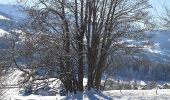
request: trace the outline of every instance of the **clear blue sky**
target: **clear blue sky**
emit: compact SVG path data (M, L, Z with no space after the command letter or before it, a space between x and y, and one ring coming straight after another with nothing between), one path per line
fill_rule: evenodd
M159 16L163 14L163 8L166 6L170 8L170 0L150 0L151 5L152 3L153 9L151 9L151 12L154 14L152 15L158 16L159 14ZM15 1L17 0L0 0L0 4L8 4L8 3L12 4L16 4ZM19 0L19 1L20 1L21 0Z
M152 7L151 12L156 16L160 16L165 13L164 12L165 7L166 7L170 8L170 0L150 0L150 4L152 4L153 8Z

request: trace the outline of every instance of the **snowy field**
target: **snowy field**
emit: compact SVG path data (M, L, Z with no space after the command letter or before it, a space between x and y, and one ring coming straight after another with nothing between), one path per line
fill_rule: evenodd
M15 88L10 89L6 90L5 95L4 93L5 97L3 100L83 100L81 99L86 100L170 100L170 89L158 89L157 94L156 93L156 89L148 90L113 90L109 91L97 92L95 90L87 91L83 92L85 93L78 93L75 95L69 94L71 95L66 96L62 96L58 95L54 96L43 96L35 95L23 96L20 94L19 93L19 89ZM16 84L20 74L22 73L16 69L15 71L7 76L8 78L8 79L6 83L9 84L11 83ZM84 85L88 84L87 83L87 79L84 79ZM145 84L142 80L140 83L140 85L145 85L146 83Z
M18 96L10 97L10 100L83 100L81 99L86 100L170 100L170 89L165 89L161 90L158 90L158 91L156 95L156 90L122 90L120 93L120 90L106 91L102 92L98 92L92 91L84 92L83 94L79 93L76 95L62 96L56 95L58 96L37 96L33 95L27 96Z
M105 92L105 93L110 95L112 98L112 99L117 100L121 100L119 99L124 100L170 100L170 90L163 89L165 90L158 90L157 94L156 95L156 90L122 90L122 93L119 92L121 91L112 90L114 91Z

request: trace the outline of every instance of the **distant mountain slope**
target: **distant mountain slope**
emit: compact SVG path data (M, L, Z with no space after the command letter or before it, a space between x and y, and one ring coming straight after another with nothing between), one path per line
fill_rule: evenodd
M147 44L148 43L152 45L144 45L144 48L140 51L132 55L135 57L131 57L133 56L126 54L128 55L119 54L119 55L115 57L115 63L110 67L113 67L113 71L112 73L118 78L130 79L149 80L165 80L170 81L170 40L170 31L164 30L154 30L156 31L151 31L146 33L149 37ZM132 41L132 39L129 44L131 45L136 44L136 41ZM138 41L141 42L143 41ZM117 65L114 64L116 63ZM121 55L121 59L120 57Z
M1 4L0 5L0 12L4 12L3 13L7 15L6 18L7 16L11 19L19 20L25 17L24 13L19 10L19 8L20 6L15 5ZM0 13L0 14L1 14L2 13Z
M153 31L149 33L148 33L150 37L150 41L148 41L154 45L151 47L149 47L145 48L147 54L147 58L148 56L151 61L152 59L162 63L170 63L170 59L169 61L170 57L170 31L164 30L155 30L157 31Z
M18 5L19 6L15 5L1 4L0 5L0 29L7 31L11 30L11 28L13 28L17 26L21 21L22 23L22 21L25 17L26 15L18 9L21 7Z
M0 12L0 20L10 20L11 19L9 15L1 11Z

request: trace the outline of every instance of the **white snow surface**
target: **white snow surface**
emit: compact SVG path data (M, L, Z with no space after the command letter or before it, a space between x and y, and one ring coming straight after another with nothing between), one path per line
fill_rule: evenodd
M20 96L18 95L11 97L11 100L169 100L170 98L170 89L164 89L162 90L158 90L158 91L156 95L156 90L121 90L123 91L118 90L106 91L102 92L98 92L94 90L88 91L83 92L85 93L78 93L75 95L69 94L71 95L66 96L62 96L58 95L54 96L38 96L34 95L26 96Z
M93 90L93 89L90 91L85 91L82 93L78 92L77 94L70 94L66 96L61 96L58 94L55 96L45 96L35 95L23 96L20 94L19 93L19 89L17 88L10 88L12 89L7 89L4 93L4 100L169 100L170 98L170 89L158 89L157 93L156 90L157 89L149 90L119 90L101 91L103 92ZM15 84L17 84L17 82L20 78L20 76L22 73L22 72L18 70L14 70L13 72L5 77L3 78L6 79L6 82L3 82L10 85ZM146 85L146 83L142 81L138 82L142 85ZM87 83L87 79L84 79L84 85L88 84ZM57 84L56 82L55 84Z
M1 15L0 14L0 19L3 20L10 20L10 19L5 17Z
M170 90L168 89L161 89L163 90L158 90L157 94L156 95L156 90L122 90L121 92L118 90L116 90L104 92L105 93L111 97L112 99L117 100L121 100L119 99L124 100L169 100L170 98Z
M9 34L8 32L2 29L0 29L0 37L3 37L6 33L6 35Z
M4 90L3 91L4 95L3 93L4 97L3 95L4 99L5 100L10 100L10 98L15 96L18 95L19 88L15 88L15 86L18 84L18 81L20 77L19 77L22 73L22 72L18 70L14 70L14 71L7 75L8 76L3 77L4 79L3 78L4 81L5 82L0 84L4 84L8 86L6 87L14 87L14 88L8 88Z

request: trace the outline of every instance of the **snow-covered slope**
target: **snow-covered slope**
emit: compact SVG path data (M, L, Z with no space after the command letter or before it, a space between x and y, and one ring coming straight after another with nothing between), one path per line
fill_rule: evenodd
M152 56L149 58L153 59L154 58L154 59L159 61L160 60L164 61L165 62L169 62L168 58L169 60L170 58L170 31L164 30L161 30L157 31L153 31L149 33L150 39L150 41L153 45L154 46L150 47L145 48L147 52L151 54L147 57ZM153 55L154 57L152 57ZM156 58L158 59L155 59Z
M6 31L2 29L0 29L0 37L2 37L6 35L8 35L10 34Z
M16 27L19 23L21 23L23 19L24 19L26 15L21 11L19 10L20 6L5 4L0 4L0 29L2 29L6 31L8 31L12 28Z
M21 73L22 75L22 72L18 70L11 69L11 73L1 79L2 80L4 81L1 83L1 86L6 85L7 88L6 89L2 89L1 92L3 92L3 96L2 94L0 97L2 96L4 100L10 100L10 98L16 96L14 95L18 95L18 91L21 89L17 88L18 86L17 87L18 81L19 80Z
M10 19L1 15L0 16L0 20L10 20Z
M144 80L148 80L165 81L170 81L170 65L169 67L170 61L170 31L164 30L156 30L145 33L147 34L149 38L147 40L141 41L136 41L130 40L126 41L130 44L128 45L141 44L145 47L133 54L133 58L132 56L128 54L127 55L117 54L119 55L114 58L116 58L115 62L116 64L119 62L121 62L117 65L113 65L114 67L113 70L113 76L115 76L120 79L121 78L125 79ZM120 57L120 56L122 56L121 60ZM116 66L116 69L114 69L115 68ZM145 41L147 42L144 42ZM142 44L143 43L145 44Z
M10 20L10 16L3 11L0 11L0 20Z
M19 8L21 6L14 5L4 4L0 4L0 12L6 13L4 14L8 15L4 17L7 17L8 16L10 19L19 20L23 18L25 18L25 14L20 11ZM0 14L1 14L2 13L0 13Z

